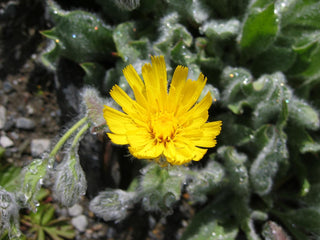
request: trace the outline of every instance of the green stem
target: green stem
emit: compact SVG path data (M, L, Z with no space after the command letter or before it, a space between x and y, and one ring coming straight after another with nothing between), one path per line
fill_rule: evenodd
M81 119L68 130L60 139L53 149L49 155L50 158L55 156L60 149L63 145L77 129L86 122L87 122L87 117L85 117Z
M72 152L74 148L75 148L79 141L81 136L89 129L90 125L90 124L88 121L87 124L84 125L79 131L74 138L74 139L71 146L71 150Z

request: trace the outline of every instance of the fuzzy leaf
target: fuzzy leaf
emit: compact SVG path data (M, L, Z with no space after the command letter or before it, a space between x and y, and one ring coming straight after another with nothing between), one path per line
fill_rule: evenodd
M14 166L0 166L0 173L1 171L0 178L0 186L7 190L7 191L12 192L16 191L19 187L19 181L18 177L22 169Z
M79 63L83 62L106 61L110 61L111 52L114 52L115 49L112 37L112 29L104 24L103 21L96 16L87 12L77 10L68 12L62 10L52 3L49 5L51 14L55 22L55 27L50 30L42 32L43 35L55 41L55 43L60 47L61 55Z
M221 134L220 140L222 144L228 145L239 146L243 145L249 142L253 139L254 135L254 131L252 128L248 127L250 123L244 124L239 124L233 121L237 120L236 119L232 117L232 116L231 112L227 114L219 115L218 119L222 120L224 126L227 126L228 130L229 131L222 131ZM230 107L232 105L229 105L229 109Z
M57 62L60 56L61 52L59 45L57 45L53 42L51 42L51 43L47 48L41 55L41 59L43 64L47 67L52 70L56 70L57 64ZM43 31L42 34L46 36L46 31Z
M96 87L97 89L101 89L102 88L102 84L105 74L105 68L101 65L99 63L87 62L79 65L84 69L84 70L86 74L84 78L85 84Z
M220 201L216 201L212 203L195 215L183 234L180 240L231 240L235 239L236 235L237 235L238 231L237 227L232 223L227 224L223 224L227 218L229 213L228 212L224 212L227 208L224 200L223 204L220 198Z
M207 199L206 194L210 193L216 189L220 186L224 178L225 174L225 172L223 168L218 162L214 161L213 162L214 156L211 156L210 159L211 160L207 165L206 167L198 171L190 171L189 170L188 175L190 175L189 180L191 180L187 187L187 190L192 200L198 202L203 202Z
M68 155L66 159L64 159L62 163L60 163L57 169L56 178L54 187L54 191L59 202L65 206L70 207L77 203L81 197L86 193L87 184L84 172L80 166L78 154L73 151L71 151Z
M19 207L17 204L14 194L7 191L3 188L0 185L0 236L6 232L5 230L7 230L10 236L13 235L13 236L21 234L18 227Z
M127 216L129 208L133 207L133 205L136 201L137 196L135 192L126 192L122 190L118 189L119 190L114 190L110 189L99 193L100 194L90 201L90 210L96 214L97 216L102 218L106 221L113 220L117 222L123 220Z
M177 169L173 168L168 169L162 168L157 164L151 164L143 170L144 175L140 183L141 191L140 195L143 201L143 206L148 210L160 210L164 212L169 211L172 207L175 202L180 199L182 183L186 176Z
M317 184L312 184L309 190L305 195L301 197L301 201L303 201L306 206L313 207L320 209L320 183L315 183Z
M26 203L27 203L34 211L37 204L36 196L40 189L47 174L47 169L53 166L53 159L44 158L46 159L44 159L36 159L32 162L23 170L24 174L24 177L22 189L23 195L24 193Z
M296 123L297 125L313 130L319 129L320 122L318 112L312 108L309 104L302 100L294 99L294 100L290 102L289 107L290 119Z
M124 62L134 62L139 58L146 58L148 54L149 50L148 45L149 43L147 39L141 39L137 41L135 36L136 34L136 24L132 22L124 22L126 23L119 24L115 29L113 32L113 39L115 43L117 51L117 52Z
M309 239L310 234L312 235L319 236L320 234L320 214L319 209L308 207L306 208L302 208L294 210L290 210L286 212L277 212L276 216L280 217L280 218L283 223L295 238L299 240Z
M126 10L131 11L138 7L140 4L140 0L115 0L116 5L118 6L122 9Z
M181 41L182 41L185 46L190 47L192 43L193 38L192 36L186 28L182 25L178 23L178 14L176 13L171 13L163 18L161 21L160 35L161 37L155 42L154 47L156 51L163 52L167 52L171 48Z
M204 23L204 24L201 29L204 33L209 39L227 39L235 36L238 34L240 27L240 22L235 19L231 19L226 21L216 20L212 20Z
M290 143L294 148L299 149L300 153L304 153L311 152L315 153L319 151L320 151L320 145L319 141L315 141L305 129L300 126L301 127L289 125L288 137L289 141L291 139Z
M250 73L250 72L245 69L241 68L237 68L227 67L223 70L222 76L223 84L225 85L225 89L222 94L223 96L223 103L227 105L230 110L236 114L240 114L242 113L242 109L244 105L248 105L249 103L247 99L245 99L246 94L243 90L249 86L246 86L252 82L252 77Z
M277 17L274 12L274 3L266 5L262 8L258 8L252 7L249 11L247 18L244 23L240 39L240 46L243 52L247 55L253 56L266 50L274 41L276 37L278 30L278 24Z
M188 66L195 61L196 57L194 54L192 54L190 50L184 45L183 41L180 41L172 48L171 55L172 60L180 65Z
M245 154L239 153L233 148L224 146L225 147L220 147L218 150L218 155L224 162L226 174L226 176L229 180L229 183L232 189L237 193L238 193L243 196L247 196L249 193L249 178L247 169L245 165L246 160L247 162L247 157Z
M265 73L272 73L277 71L281 71L283 72L288 70L294 63L296 59L297 54L294 52L291 46L285 46L287 47L272 45L265 51L259 55L257 56L257 60L253 62L253 72L258 73L264 74Z
M288 158L288 150L286 146L286 136L284 132L274 128L275 127L268 126L260 129L260 132L264 134L263 138L265 142L264 146L258 154L251 166L250 172L250 176L251 182L253 189L257 194L262 195L268 194L271 190L274 183L274 180L278 171L288 164L287 162Z

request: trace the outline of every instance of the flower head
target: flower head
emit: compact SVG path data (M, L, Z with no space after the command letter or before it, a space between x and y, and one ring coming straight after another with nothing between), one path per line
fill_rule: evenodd
M167 74L164 57L151 57L152 64L145 64L142 68L143 82L131 64L122 71L134 94L135 100L131 99L118 85L115 85L110 92L111 97L121 106L123 113L108 106L104 106L104 117L111 132L107 134L115 144L124 145L129 145L129 150L132 155L139 159L151 159L156 161L162 165L179 165L201 160L208 149L216 145L216 136L220 133L222 121L208 122L208 110L212 103L212 98L209 91L201 101L197 102L202 91L206 83L206 79L203 74L200 74L197 81L187 80L188 68L181 66L176 67L168 92Z

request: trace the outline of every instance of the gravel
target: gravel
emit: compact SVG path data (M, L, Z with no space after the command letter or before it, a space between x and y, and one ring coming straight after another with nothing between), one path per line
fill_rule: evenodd
M83 209L81 205L77 204L75 204L75 205L69 208L68 207L68 212L70 216L75 217L81 215L83 213Z
M6 119L6 110L1 104L0 107L0 129L3 129L5 125Z
M12 147L14 144L12 140L6 136L1 136L0 139L0 145L5 148Z
M88 225L88 220L86 216L84 215L79 215L79 216L72 218L71 222L74 227L80 232L84 232L86 229Z
M35 127L35 122L32 120L28 118L23 117L19 117L16 122L16 127L20 129L27 130L33 130Z
M33 157L37 157L41 156L44 152L49 151L51 142L49 139L33 139L31 142L31 154Z

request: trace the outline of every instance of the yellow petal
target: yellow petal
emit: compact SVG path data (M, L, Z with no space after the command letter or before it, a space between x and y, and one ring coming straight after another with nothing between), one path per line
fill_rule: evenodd
M187 127L192 124L192 120L195 119L199 118L204 120L204 122L207 120L208 116L208 110L210 107L212 103L212 98L210 93L208 92L206 96L198 103L186 113L179 116L180 118L180 123L185 125L187 124L189 125L185 127Z
M184 87L183 92L184 94L182 99L181 100L181 105L184 106L183 110L186 111L187 111L196 103L199 98L204 87L206 83L207 79L201 72L200 74L197 81L194 81L190 79L188 79Z
M144 86L144 85L140 77L136 71L133 67L132 65L128 65L127 67L123 69L123 73L125 77L131 88L135 87L136 90L142 92L143 92Z
M174 141L176 142L171 142L167 144L164 153L164 155L170 159L169 161L171 161L170 163L174 165L180 165L185 164L189 162L193 159L194 155L194 154L191 149L186 143L182 142L178 142Z
M166 70L165 61L163 56L159 57L151 57L152 64L145 64L142 68L142 73L145 84L146 90L146 95L149 102L154 112L159 111L163 111L167 104L167 75Z
M167 94L167 74L166 69L165 60L163 56L159 56L159 57L152 56L151 59L153 72L155 76L155 80L158 84L157 83L158 88L159 86L160 94Z
M134 126L132 121L129 117L129 116L108 106L104 106L103 113L106 120L108 126L111 131L112 132L118 134L126 134L126 128L130 128L130 127Z
M142 75L145 83L146 93L146 97L150 107L152 108L157 107L157 97L159 94L159 88L157 88L157 83L152 73L152 66L149 64L145 64L142 68Z
M127 113L136 123L141 125L145 125L145 123L143 119L142 120L142 116L146 114L146 110L142 107L135 101L130 98L126 93L125 91L121 89L118 85L115 85L110 92L111 97L122 107L123 111Z
M141 146L146 144L147 142L154 141L154 139L151 135L147 130L147 129L140 127L136 127L136 126L127 131L128 139L130 145L135 148L139 148Z
M185 129L181 136L188 140L192 142L193 145L200 147L210 148L215 146L216 144L216 139L215 141L216 136L220 134L222 121L217 121L215 122L205 123L201 128L187 129Z
M194 150L195 155L193 159L193 161L197 161L201 160L208 150L209 149L198 148L200 147L195 147Z
M107 133L108 137L110 138L113 143L121 145L125 145L129 144L128 139L127 141L127 136L124 134L119 134Z
M168 99L168 110L169 112L173 112L177 110L177 108L179 105L179 101L181 97L182 91L188 75L188 68L179 65L175 70L173 75L169 90Z
M144 101L141 98L145 89L144 83L142 81L140 77L132 65L130 65L123 69L123 73L126 79L134 93L135 98L138 103L145 107Z
M155 144L154 141L150 141L148 142L147 142L143 145L139 147L136 148L131 146L129 148L130 153L135 157L139 159L155 159L159 157L162 153L164 148L162 144Z
M175 98L179 97L182 90L186 81L188 74L188 68L180 65L175 69L172 79L171 84L170 84L169 95L171 95L171 98ZM175 92L176 93L170 93L172 90L173 88Z

